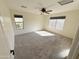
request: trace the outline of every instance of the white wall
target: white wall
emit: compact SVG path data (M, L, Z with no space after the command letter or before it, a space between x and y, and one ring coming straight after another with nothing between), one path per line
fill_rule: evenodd
M0 59L8 59L10 51L10 49L14 49L14 34L11 22L10 12L7 6L6 5L5 1L1 0L0 1L0 22L1 20L0 27ZM2 28L1 26L2 24Z
M44 24L45 22L44 28L50 31L63 35L70 38L74 38L76 30L78 26L79 20L79 10L74 10L72 11L71 11L60 13L53 14L48 16L44 16ZM48 22L50 17L54 17L55 16L66 16L66 18L63 31L60 31L53 28L49 28Z
M33 14L28 12L21 12L13 10L11 10L12 18L13 28L14 26L15 35L26 33L38 30L41 30L43 27L43 22L42 15ZM14 14L21 15L23 15L24 25L24 29L20 30L16 30L16 28L14 20Z
M2 29L1 22L0 20L0 59L8 59L9 57L9 51L10 49L8 45L8 41L7 41L4 33ZM1 21L1 17L0 19Z

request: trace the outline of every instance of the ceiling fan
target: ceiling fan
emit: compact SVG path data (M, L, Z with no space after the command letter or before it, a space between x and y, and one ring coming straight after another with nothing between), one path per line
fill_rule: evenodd
M51 5L46 6L42 3L39 2L37 5L39 6L34 9L39 9L40 12L41 10L41 14L50 14L50 12L54 11L52 10L47 10Z
M46 10L46 8L41 8L40 12L41 11L42 12L41 15L43 13L50 14L51 11L52 13L52 10Z

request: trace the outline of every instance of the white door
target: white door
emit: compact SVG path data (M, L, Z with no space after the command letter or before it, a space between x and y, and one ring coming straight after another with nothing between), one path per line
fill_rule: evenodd
M1 17L0 20L0 59L11 59L10 56L10 50L9 46L8 41L3 30L3 28L1 22Z

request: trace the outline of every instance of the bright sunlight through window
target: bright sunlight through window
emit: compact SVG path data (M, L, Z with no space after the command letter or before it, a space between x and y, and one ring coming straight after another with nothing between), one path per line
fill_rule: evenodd
M68 56L70 49L66 49L66 50L61 51L59 55L59 56L63 57L63 58Z
M37 31L34 33L36 33L41 36L55 36L55 34L50 33L46 31Z
M50 28L54 28L58 30L63 30L64 26L65 18L65 16L61 17L52 17L49 21L49 26Z
M15 15L15 21L16 29L23 29L24 27L24 25L23 16L19 15Z

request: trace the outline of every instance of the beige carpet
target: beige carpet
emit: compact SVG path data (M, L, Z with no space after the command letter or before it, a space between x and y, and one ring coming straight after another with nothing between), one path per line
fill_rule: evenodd
M66 53L67 55L67 50L70 49L71 43L71 39L65 37L55 34L55 36L41 36L33 32L29 33L16 36L15 41L15 59L63 59L67 56Z

